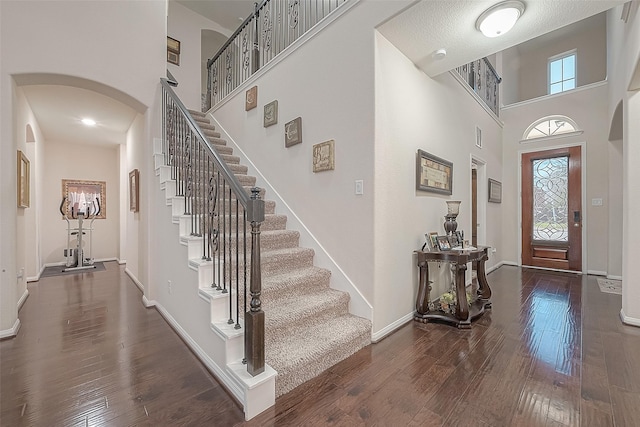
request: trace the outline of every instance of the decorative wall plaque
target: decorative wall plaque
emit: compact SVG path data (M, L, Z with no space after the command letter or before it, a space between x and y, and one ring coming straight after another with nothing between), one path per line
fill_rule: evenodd
M318 172L330 170L335 170L335 145L334 140L330 140L325 142L320 143L313 146L313 173Z
M278 101L276 100L269 103L264 106L264 127L268 127L277 124L278 118Z
M257 107L257 86L254 86L249 89L246 92L245 111L248 111L253 109Z
M285 124L285 147L290 147L294 145L298 144L302 142L302 121L301 117L299 117Z

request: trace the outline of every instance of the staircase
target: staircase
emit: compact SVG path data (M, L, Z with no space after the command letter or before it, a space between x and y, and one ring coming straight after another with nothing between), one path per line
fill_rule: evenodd
M276 203L265 199L265 217L261 234L262 308L265 313L265 353L266 363L277 371L275 397L283 395L369 344L371 337L371 321L349 314L349 297L347 293L330 288L331 271L314 266L314 250L299 247L299 232L286 229L287 216L277 214ZM188 218L184 214L184 199L175 196L174 185L167 172L168 166L156 164L166 193L167 203L172 205L173 222L179 224L180 242L188 247L188 263L191 268L198 271L199 293L211 301L211 319L203 319L203 322L212 322L213 328L226 329L225 333L233 335L233 324L226 328L220 326L220 320L227 316L229 293L223 293L211 287L213 280L213 262L201 258L203 239L192 237ZM191 115L247 191L256 184L256 178L247 175L247 167L239 163L239 159L203 113L191 111ZM156 154L156 162L163 157ZM246 295L240 295L241 302Z

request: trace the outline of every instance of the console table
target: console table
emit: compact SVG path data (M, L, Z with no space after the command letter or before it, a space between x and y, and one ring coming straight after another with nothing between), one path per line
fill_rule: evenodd
M417 295L415 320L426 323L431 319L437 319L455 324L460 329L470 329L472 320L484 313L485 309L491 308L491 290L486 278L485 267L485 262L488 258L488 247L481 247L476 249L457 250L424 252L416 251L418 260L417 264L420 271L418 296ZM458 300L453 313L449 313L435 306L430 299L431 286L429 282L429 262L446 262L451 264L455 274L455 290ZM467 302L465 280L465 274L469 261L477 264L477 277L479 288L471 303Z

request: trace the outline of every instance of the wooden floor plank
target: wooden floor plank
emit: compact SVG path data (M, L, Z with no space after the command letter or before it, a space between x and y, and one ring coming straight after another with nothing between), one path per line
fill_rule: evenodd
M489 275L493 307L473 323L472 330L459 330L446 324L410 322L380 342L367 347L275 401L276 405L247 423L237 405L181 341L155 310L142 307L140 292L116 263L106 263L106 271L46 278L29 285L30 295L20 312L22 327L16 338L0 341L0 425L14 426L211 425L230 426L478 426L482 427L525 426L640 426L640 329L621 324L619 317L621 296L601 293L594 277L504 266Z

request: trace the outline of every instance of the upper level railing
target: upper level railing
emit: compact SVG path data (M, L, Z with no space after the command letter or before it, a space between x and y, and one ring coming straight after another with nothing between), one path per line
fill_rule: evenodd
M264 201L260 199L260 188L252 188L250 197L225 160L229 154L220 154L172 89L176 84L174 80L161 79L163 102L162 120L163 135L162 148L165 164L171 167L171 179L175 180L176 196L184 198L184 215L188 220L191 237L202 239L202 260L212 261L213 275L211 287L230 295L228 307L228 323L238 329L242 329L241 320L244 317L245 357L248 372L254 376L264 371L265 363L264 332L264 313L261 309L260 227L265 218ZM247 294L250 295L250 307L247 312ZM252 229L247 234L247 222Z
M456 68L455 70L460 76L469 86L484 102L495 115L499 117L499 85L502 80L499 76L496 71L487 58L483 58Z
M331 13L350 0L263 0L259 3L256 3L254 13L245 20L216 54L207 63L208 74L207 87L207 109L216 104L300 37Z

